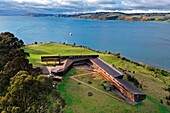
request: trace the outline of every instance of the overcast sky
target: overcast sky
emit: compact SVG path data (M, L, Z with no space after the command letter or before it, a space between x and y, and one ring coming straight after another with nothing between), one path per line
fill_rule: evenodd
M61 13L71 13L86 12L113 11L119 11L132 12L139 11L137 12L147 11L151 12L153 11L157 11L161 12L162 11L167 12L165 11L170 12L170 0L0 0L0 13L19 13L17 14L24 13L56 13L54 14Z

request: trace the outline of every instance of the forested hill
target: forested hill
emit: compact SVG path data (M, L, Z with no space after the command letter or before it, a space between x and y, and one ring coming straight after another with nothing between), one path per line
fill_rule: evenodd
M134 21L157 21L170 22L170 13L137 13L129 14L117 12L98 12L96 13L88 13L72 14L71 15L65 14L34 14L36 13L25 14L28 16L33 16L38 17L43 16L44 18L44 16L61 17L67 17L82 18L86 19L101 20L117 20Z
M129 14L123 13L107 12L102 12L98 13L91 13L83 14L71 15L72 17L81 18L89 19L100 20L118 20L133 21L163 21L170 22L170 14L166 13L141 13Z
M64 106L64 101L60 96L59 92L53 90L52 84L52 80L49 78L45 76L41 75L40 76L41 72L40 68L33 68L32 64L29 64L29 60L26 58L30 55L24 51L24 50L20 48L24 46L24 42L15 37L12 33L6 32L2 33L0 33L0 112L7 113L38 113L36 112L43 113L52 110L56 112L57 112L61 111ZM50 108L50 103L52 103L56 104L55 108L51 107Z

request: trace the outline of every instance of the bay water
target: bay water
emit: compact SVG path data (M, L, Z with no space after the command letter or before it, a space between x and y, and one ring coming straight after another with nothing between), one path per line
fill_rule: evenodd
M69 44L76 43L76 45L82 45L87 46L93 49L101 51L108 50L112 52L112 53L116 52L120 52L122 55L131 60L148 64L152 66L158 67L170 70L170 23L156 22L139 22L117 21L110 21L90 20L71 18L42 17L17 16L0 16L0 32L8 31L14 33L16 37L20 38L27 44L37 42L52 42L50 41L59 42L64 42L68 41ZM69 34L72 33L72 36Z

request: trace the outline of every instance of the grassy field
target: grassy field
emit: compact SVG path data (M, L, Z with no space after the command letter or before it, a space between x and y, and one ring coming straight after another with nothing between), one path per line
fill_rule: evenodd
M75 77L75 78L84 82L88 84L88 82L92 82L91 83L90 85L95 87L99 89L104 91L104 89L102 85L100 85L104 82L102 81L105 81L103 77L98 73L93 73L95 74L87 74L89 75Z
M67 106L66 104L65 112L68 113L130 113L135 113L139 112L146 113L168 113L168 109L158 102L149 96L148 96L146 100L145 100L140 104L136 106L132 106L126 103L121 102L117 100L102 93L92 89L73 80L67 77L79 74L80 74L80 72L74 69L73 69L69 71L64 80L61 84L59 84L58 90L60 90L62 95L66 100ZM93 95L92 96L88 96L88 92L92 92ZM95 84L94 80L93 83L93 85L97 87Z
M86 74L82 76L75 76L75 78L81 81L94 87L102 91L107 92L107 93L117 97L119 98L116 94L110 91L106 91L102 84L106 84L104 85L108 86L111 84L105 80L102 76L102 75L98 73L88 74L90 73Z
M82 52L82 48L78 48L69 46L61 45L63 44L46 43L46 44L35 45L31 45L27 46L24 48L26 52L30 53L30 57L29 58L30 62L34 64L34 66L40 66L44 64L44 63L41 62L41 56L48 55L74 55L89 54L93 54L95 53L89 50L83 51ZM95 54L97 54L96 52Z
M131 106L125 103L119 102L119 101L105 95L101 94L101 93L82 85L80 85L76 82L72 80L67 77L65 79L59 86L59 90L61 91L62 96L66 99L67 105L65 109L66 112L70 113L74 112L79 113L87 113L93 112L91 113L124 112L151 112L155 113L156 112L160 113L159 112L163 113L170 112L170 107L166 105L165 97L169 94L168 92L163 89L168 86L168 83L170 83L170 77L168 76L160 76L155 74L154 72L140 66L137 66L134 64L121 59L109 54L100 54L90 50L79 47L74 47L60 44L52 43L47 43L43 44L33 45L28 45L24 47L25 51L30 53L30 58L29 56L30 63L31 63L35 66L37 66L46 65L40 61L41 56L50 55L76 55L99 54L101 59L105 61L110 64L114 64L117 68L120 68L125 69L129 71L135 71L135 74L132 75L142 84L143 90L147 95L147 99L143 101L140 105L136 106ZM84 72L78 71L74 69L67 74L67 76L80 74L81 73L86 73ZM88 92L92 92L93 96L89 97L87 94ZM163 106L160 102L161 98L163 101Z

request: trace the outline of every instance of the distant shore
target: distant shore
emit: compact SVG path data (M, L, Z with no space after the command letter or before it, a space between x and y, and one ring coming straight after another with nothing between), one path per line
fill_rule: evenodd
M143 21L160 22L170 22L170 13L136 13L130 14L118 12L98 12L96 13L88 13L72 14L40 14L34 13L26 14L26 16L41 17L62 17L69 18L67 17L80 18L86 19L99 20L115 20L132 21Z

